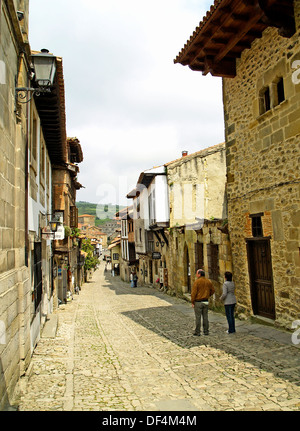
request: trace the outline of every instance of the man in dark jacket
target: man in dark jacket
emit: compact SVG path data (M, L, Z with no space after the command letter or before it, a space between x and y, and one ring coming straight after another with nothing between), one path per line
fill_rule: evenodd
M194 333L194 335L199 336L201 333L201 318L203 318L203 329L204 335L209 335L208 307L208 303L209 297L215 293L215 290L210 280L207 279L203 270L199 269L196 274L197 278L194 283L192 288L191 297L191 302L195 312L196 326Z

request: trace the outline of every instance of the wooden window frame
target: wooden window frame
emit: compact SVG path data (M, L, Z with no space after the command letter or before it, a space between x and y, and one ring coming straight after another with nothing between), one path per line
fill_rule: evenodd
M209 275L208 278L212 280L218 281L219 275L220 275L219 260L219 245L210 243L211 244L207 244L207 253L208 267L208 271Z
M262 216L265 214L263 213L256 213L258 214L254 214L250 215L251 221L252 236L255 238L262 238L263 236L263 231ZM260 221L259 222L259 223L256 222Z

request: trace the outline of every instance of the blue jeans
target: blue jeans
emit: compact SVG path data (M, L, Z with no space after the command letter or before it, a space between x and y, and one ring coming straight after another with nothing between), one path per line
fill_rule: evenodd
M235 305L237 304L228 304L230 305L225 305L225 310L226 316L228 323L229 327L228 332L230 333L234 333L235 331L235 319L234 315Z

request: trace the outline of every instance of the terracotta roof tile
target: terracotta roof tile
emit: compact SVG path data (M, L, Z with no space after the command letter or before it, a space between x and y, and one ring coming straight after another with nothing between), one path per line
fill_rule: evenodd
M210 8L210 9L203 18L201 22L200 20L199 26L197 26L195 30L175 59L173 63L177 63L179 62L181 57L192 43L199 33L200 32L217 9L225 0L215 0L213 5Z

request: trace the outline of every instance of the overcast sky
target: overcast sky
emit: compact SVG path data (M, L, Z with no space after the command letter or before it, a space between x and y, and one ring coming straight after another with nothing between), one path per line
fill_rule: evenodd
M172 62L206 13L213 1L206 0L30 0L30 43L33 50L47 49L55 55L63 57L66 99L67 125L68 137L76 137L80 140L85 160L80 165L79 182L86 187L77 193L77 199L97 203L130 204L125 195L134 188L141 172L181 157L182 150L192 153L224 141L221 78L205 77L199 72L192 72L189 68Z

